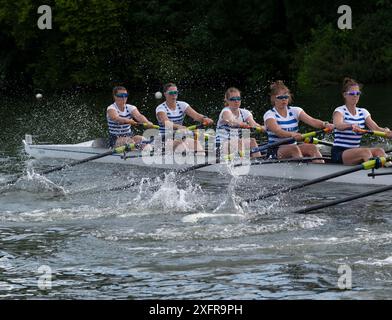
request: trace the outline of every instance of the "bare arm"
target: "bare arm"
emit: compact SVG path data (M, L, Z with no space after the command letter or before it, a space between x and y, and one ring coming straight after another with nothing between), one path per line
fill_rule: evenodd
M186 108L185 113L194 120L202 123L207 125L211 125L214 123L212 119L208 118L194 110L191 106L190 106Z
M168 126L173 128L174 129L183 129L186 127L178 124L175 124L169 120L166 113L164 112L158 112L157 114L157 118L159 122L165 124L165 126Z
M314 128L322 129L326 127L327 126L327 122L321 121L323 120L316 119L307 114L305 111L302 111L299 116L299 120L309 125Z
M239 127L242 122L235 119L231 112L229 111L224 111L222 115L222 118L223 122L231 127Z
M140 113L138 109L136 109L132 112L132 116L140 123L146 123L152 125L152 124L145 116Z
M365 122L367 127L372 130L375 131L387 132L390 131L386 128L382 128L372 119L370 115L366 118Z
M107 113L110 119L120 124L128 124L133 126L138 124L137 123L137 122L132 119L131 119L120 117L116 111L112 109L111 109L107 111Z
M264 133L265 131L265 130L264 126L261 125L254 120L253 115L250 115L246 120L248 124L252 127L257 127L261 128Z
M365 122L368 128L374 131L379 131L387 133L387 137L390 138L392 138L392 131L388 128L383 128L378 125L371 117L370 115L366 118Z
M278 125L276 120L272 118L268 119L267 119L265 124L269 131L273 132L275 134L280 138L288 138L292 137L298 140L301 140L302 138L301 134L300 134L296 132L289 132L284 130Z
M339 112L335 111L333 115L333 123L336 129L341 130L339 131L349 130L353 129L355 126L351 124L347 123L344 122L344 120L343 115Z

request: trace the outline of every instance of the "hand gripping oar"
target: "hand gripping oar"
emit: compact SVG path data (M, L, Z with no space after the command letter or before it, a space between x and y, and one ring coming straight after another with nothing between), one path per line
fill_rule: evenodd
M386 162L392 160L392 157L384 158L386 157L380 157L364 162L363 163L335 173L327 175L292 186L291 186L262 195L252 198L247 199L242 201L242 203L247 203L265 199L283 193L288 192L299 189L321 182L325 181L345 175L356 172L362 170L369 170L374 168L378 168L385 165Z
M119 153L123 153L125 152L134 150L138 145L134 144L126 144L126 145L114 148L115 149L99 154L80 160L76 161L43 171L39 173L41 175L51 173L57 171L59 171L65 168L71 167L91 161L95 160L114 154ZM19 175L18 177L14 179L4 183L1 184L3 185L8 185L16 183L23 175Z
M250 153L253 154L255 153L264 151L268 149L277 147L285 144L289 144L297 141L292 137L289 138L285 138L273 143L268 144L259 146L255 148L251 149ZM305 139L307 138L316 136L318 134L323 133L327 133L331 132L331 129L327 128L324 129L303 134L302 133L302 138Z
M264 133L265 132L263 128L264 127L257 126L253 126L245 124L243 125L238 126L234 126L231 128L240 129L248 129L254 132L260 133Z
M187 130L192 131L200 129L207 127L208 127L208 124L205 122L204 122L200 124L193 125L186 127Z
M313 206L303 209L295 211L295 213L304 214L317 210L325 208L339 204L351 201L357 199L362 198L380 193L392 190L392 185L388 185L390 186L385 186L371 191L355 195L338 200L333 201L323 204Z

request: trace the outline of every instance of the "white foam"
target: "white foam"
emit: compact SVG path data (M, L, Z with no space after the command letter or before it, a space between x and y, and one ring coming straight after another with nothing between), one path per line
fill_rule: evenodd
M79 206L81 207L66 208L68 209L60 208L55 208L47 210L36 210L20 212L15 212L9 211L5 212L0 215L0 220L4 221L17 222L33 221L36 222L43 221L47 222L63 220L93 219L102 217L111 216L115 214L112 208L95 208L88 206Z
M20 190L27 191L33 193L46 194L50 194L54 196L62 196L66 195L66 190L62 187L57 185L46 177L33 172L32 173L28 172L27 176L21 178L13 185L8 190Z
M240 214L232 214L204 213L194 213L196 214L191 214L186 216L182 218L182 222L187 223L198 223L202 221L204 222L217 223L236 223L242 221L246 219L246 217Z
M199 186L189 182L188 183L184 190L177 186L176 181L176 177L174 173L170 173L165 176L164 181L149 181L149 187L158 185L159 189L155 191L146 201L145 196L147 191L141 186L139 189L139 194L135 201L141 208L152 210L150 209L158 208L162 213L162 210L172 212L185 212L193 211L208 202L203 192Z
M370 258L366 261L362 260L354 262L357 264L366 265L372 265L381 267L384 266L388 265L392 265L392 256L382 260L380 259L374 259Z

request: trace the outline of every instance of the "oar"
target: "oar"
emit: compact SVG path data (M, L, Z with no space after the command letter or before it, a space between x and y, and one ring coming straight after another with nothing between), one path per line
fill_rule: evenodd
M123 153L125 152L134 150L137 146L136 144L126 144L126 145L114 148L115 149L99 154L80 160L76 161L56 167L40 172L39 174L42 175L50 173L57 171L60 171L65 168L71 167L91 161L95 160L114 154L119 153ZM8 185L16 183L23 175L19 175L17 178L1 184L2 185Z
M220 159L216 159L214 162L210 163L206 163L200 164L186 168L176 171L176 174L183 174L189 172L209 166L215 164L220 163ZM141 184L138 182L133 182L122 186L109 189L109 191L117 191L127 189L139 184ZM303 137L304 138L317 135L319 133L325 132L329 132L331 130L327 128L319 131L310 132L302 135ZM269 144L272 145L276 146L284 143L286 143L282 140L272 144ZM269 149L269 145L264 145L258 148L264 148L263 150ZM292 142L296 140L293 138L289 138ZM163 177L164 179L164 176L160 176Z
M195 131L195 130L203 128L205 126L202 124L198 124L200 125L192 125L185 128L190 131Z
M186 168L185 168L175 171L174 170L175 174L184 174L201 168L209 166L215 164L220 163L220 159L215 159L217 160L211 163L206 163L200 164ZM142 182L137 182L135 181L125 185L119 187L115 187L108 190L110 191L119 191L128 189L134 186L139 185L146 182L148 180L142 180ZM164 179L165 178L165 174L163 174L157 177L160 179Z
M392 170L391 172L379 173L369 173L368 176L371 177L376 178L374 177L381 176L392 175Z
M308 137L304 139L304 143L312 144L316 144L325 145L331 147L333 146L333 143L328 141L322 140L320 140L314 137Z
M255 132L260 133L264 133L264 131L262 127L257 126L245 125L241 125L243 126L233 127L231 128L242 129L248 129Z
M361 129L356 130L354 131L361 134L371 134L375 136L386 138L387 138L387 134L386 132L378 131L367 130Z
M159 125L151 125L147 123L138 123L138 125L143 127L145 129L158 129L160 128Z
M331 158L327 157L301 157L303 158L299 158L279 159L275 159L259 161L251 161L250 164L251 166L269 164L291 163L293 162L304 163L310 162L316 160L331 160ZM239 167L244 166L243 162L238 164L235 164L234 167ZM245 163L245 165L249 165L249 163Z
M333 206L339 204L362 198L380 193L381 193L392 190L392 185L382 187L371 191L344 198L339 200L332 201L325 204L322 204L313 206L303 209L295 211L295 213L304 214L317 210Z
M273 143L262 145L252 149L250 153L253 154L259 152L264 151L268 149L277 147L286 144L292 143L296 141L293 137L289 137L291 138L285 138ZM302 133L302 138L305 139L307 138L316 136L318 134L323 133L327 133L331 132L331 129L327 128L324 129L303 134Z
M288 192L299 189L321 182L325 181L345 175L356 172L362 170L368 170L379 167L379 165L384 166L385 163L392 160L392 157L385 158L381 157L375 159L364 162L363 163L341 171L327 175L292 186L291 186L262 195L242 201L242 203L247 203L265 199L283 193Z
M199 129L201 129L209 126L208 125L208 124L204 122L200 124L193 125L186 127L187 130L192 131Z

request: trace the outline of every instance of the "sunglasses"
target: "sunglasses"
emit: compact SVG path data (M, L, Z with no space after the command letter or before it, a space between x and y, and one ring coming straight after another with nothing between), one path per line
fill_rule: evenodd
M360 96L362 94L361 91L349 91L351 92L346 92L346 95L353 96Z
M127 98L129 96L128 93L118 93L114 95L117 97L120 98Z
M232 97L227 100L231 101L241 101L241 97L237 96L236 97Z
M170 95L178 95L178 91L172 90L174 91L167 91L166 93Z
M276 96L276 99L281 100L289 99L291 97L288 95L279 95L281 96Z

